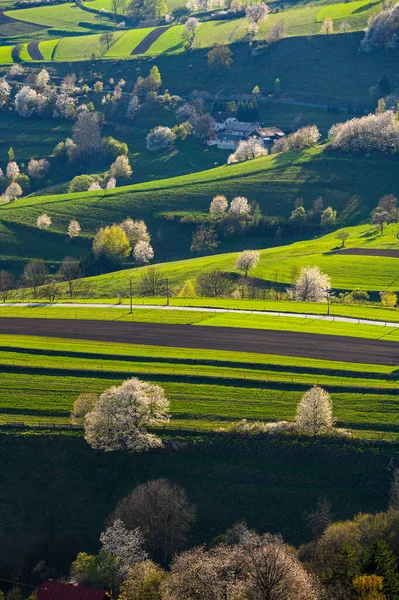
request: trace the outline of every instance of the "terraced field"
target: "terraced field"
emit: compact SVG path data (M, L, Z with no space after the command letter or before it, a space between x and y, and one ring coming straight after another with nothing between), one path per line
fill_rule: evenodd
M135 49L147 36L154 28L141 28L143 29L131 30L126 32L120 37L118 39L106 53L105 56L107 58L121 58L126 57L132 54Z
M311 367L306 359L236 352L185 349L83 341L0 335L0 361L2 373L0 377L0 423L23 421L28 424L49 423L68 423L70 409L76 395L84 391L100 392L130 376L134 376L161 383L172 401L172 417L170 428L206 430L224 427L242 418L268 420L293 419L297 402L306 387L316 381L332 391L336 415L340 426L353 428L356 436L363 437L393 439L399 430L396 417L399 400L395 368L330 361L314 360ZM361 387L370 390L360 397L355 389Z

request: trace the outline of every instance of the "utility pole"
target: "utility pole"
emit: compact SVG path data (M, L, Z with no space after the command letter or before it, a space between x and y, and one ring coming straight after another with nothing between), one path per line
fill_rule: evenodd
M326 288L326 292L327 306L327 315L330 315L330 292L328 288Z
M167 277L166 279L166 303L168 307L169 305L169 281Z
M129 314L132 314L133 304L132 286L132 278L130 278L129 286L130 300L130 310Z

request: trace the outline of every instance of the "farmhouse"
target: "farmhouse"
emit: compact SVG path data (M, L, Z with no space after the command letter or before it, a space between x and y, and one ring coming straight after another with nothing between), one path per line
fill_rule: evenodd
M103 590L83 587L79 586L75 583L64 584L52 581L44 581L38 592L37 600L109 600L109 595Z
M216 146L220 149L231 150L235 150L240 141L247 140L252 137L258 138L262 142L265 147L269 147L273 144L275 140L285 135L282 130L276 127L262 127L260 123L240 122L232 113L224 112L219 112L214 115L216 126L216 130L212 133L207 142L208 146Z

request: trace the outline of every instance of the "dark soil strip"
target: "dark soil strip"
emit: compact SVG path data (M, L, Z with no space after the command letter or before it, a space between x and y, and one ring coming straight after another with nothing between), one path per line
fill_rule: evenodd
M169 27L158 27L152 31L132 50L131 55L144 54L151 46Z
M361 248L344 248L339 251L340 254L357 255L374 256L378 256L399 258L399 250L391 249L383 249Z
M29 54L33 61L34 60L44 60L44 57L39 49L39 43L37 42L32 42L30 43L29 43L27 48Z
M63 338L120 342L125 343L175 347L198 348L233 351L237 350L265 354L272 354L372 364L399 365L399 343L379 340L296 332L188 325L170 325L147 323L137 323L30 318L0 318L0 333L9 334L45 336Z

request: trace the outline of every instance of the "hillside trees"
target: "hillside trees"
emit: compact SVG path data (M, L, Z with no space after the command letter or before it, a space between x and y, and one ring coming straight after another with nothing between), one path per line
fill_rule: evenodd
M38 215L37 221L36 223L38 228L42 230L46 230L51 226L52 222L51 218L46 214L45 213L39 216Z
M192 239L190 248L191 252L203 253L210 252L216 249L219 245L219 241L217 233L215 229L212 225L200 224L194 232L192 236Z
M4 77L0 79L0 109L5 108L3 107L7 104L10 97L11 91L11 87Z
M317 144L321 136L321 135L316 125L306 126L301 128L289 135L281 138L275 141L271 150L271 153L284 152L297 149L305 149L313 146Z
M72 257L66 256L63 260L60 268L58 274L61 280L67 283L70 297L71 298L73 297L75 285L74 284L75 281L82 277L82 271L80 261Z
M379 14L374 14L369 20L365 36L361 43L361 48L366 52L372 52L380 49L391 50L395 49L398 45L399 35L399 4L395 3L392 5L385 5Z
M130 165L128 157L125 155L120 155L122 156L117 156L116 160L111 164L110 171L110 175L117 180L121 178L125 179L129 178L132 174L132 169Z
M2 269L0 272L0 296L4 303L6 302L15 286L15 278L13 274L9 271Z
M34 298L37 298L38 292L38 288L43 285L46 281L48 277L48 271L46 265L44 261L40 259L33 259L26 264L23 271L22 278L23 284L30 289L32 293Z
M399 148L399 123L393 111L389 110L385 112L377 115L372 114L359 118L355 118L345 122L334 125L329 132L330 146L346 152L361 152L366 153L376 150L382 152L396 152Z
M97 113L84 112L80 112L73 128L72 138L73 142L76 146L75 154L84 162L90 161L99 151L101 144L101 135L99 117Z
M85 416L85 440L94 448L107 451L120 450L139 452L162 445L161 440L155 435L148 432L147 427L155 424L166 423L169 419L169 402L166 397L163 389L159 386L143 382L136 378L127 380L120 386L113 387L105 391L100 397L93 410Z
M137 563L144 561L147 557L146 553L143 548L144 544L144 538L140 528L132 529L127 529L125 525L120 519L116 519L100 536L100 540L102 552L106 553L115 559L116 567L122 578L126 576L130 567Z
M211 215L215 217L219 217L223 216L226 212L228 207L228 201L225 195L216 195L212 200L210 204L209 211Z
M209 51L207 55L209 68L217 70L229 69L233 62L233 55L231 50L228 45L219 44L215 44L213 48Z
M399 219L399 209L397 205L398 201L397 197L392 194L387 194L381 197L377 205L371 213L370 217L373 224L379 225L382 233L384 229L384 225L387 223L397 222Z
M152 152L164 150L173 144L176 138L175 134L169 127L159 126L149 132L146 138L146 146L148 151Z
M79 236L81 231L81 227L78 221L74 219L72 219L69 224L68 227L67 232L70 239L72 239Z
M136 261L137 262L142 265L147 264L154 258L154 251L152 247L149 242L144 240L141 240L136 243L133 250L133 254Z
M134 565L129 569L128 573L121 586L121 591L119 597L120 600L162 600L161 587L167 575L166 572L157 565L152 560L147 560Z
M189 501L185 491L181 486L172 483L166 479L157 479L139 485L127 496L121 500L110 518L111 522L117 520L121 520L129 530L140 528L145 534L145 548L153 557L165 565L177 550L181 550L186 544L189 530L195 519L195 508Z

